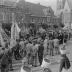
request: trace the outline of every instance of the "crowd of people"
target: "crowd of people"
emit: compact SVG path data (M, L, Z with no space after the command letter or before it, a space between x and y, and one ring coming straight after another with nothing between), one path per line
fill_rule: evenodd
M59 49L59 45L67 42L67 40L71 38L70 37L65 31L64 33L60 32L55 33L51 32L51 33L46 34L48 33L44 33L40 34L39 32L36 36L30 36L28 33L23 39L23 37L19 39L16 40L16 45L13 47L11 49L8 42L8 46L6 43L5 47L2 47L2 51L4 51L0 54L1 62L1 72L9 72L7 71L11 69L12 70L13 70L12 67L12 58L15 58L17 60L23 59L25 56L27 59L27 61L28 65L32 65L32 66L36 67L42 64L43 58L47 55L54 56L55 55L59 55L60 54Z

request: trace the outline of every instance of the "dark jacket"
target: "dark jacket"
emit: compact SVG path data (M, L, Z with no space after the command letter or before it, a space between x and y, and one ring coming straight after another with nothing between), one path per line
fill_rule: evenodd
M43 55L44 47L43 45L40 45L38 49L38 55L41 56Z
M63 68L66 68L65 63L66 65L67 63L68 69L70 65L68 57L64 54L63 56L62 54L62 59L61 59L59 72L61 72Z

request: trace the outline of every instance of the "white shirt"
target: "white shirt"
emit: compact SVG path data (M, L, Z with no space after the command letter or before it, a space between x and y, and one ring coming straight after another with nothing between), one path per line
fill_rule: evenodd
M47 47L48 40L46 38L44 41L44 48Z

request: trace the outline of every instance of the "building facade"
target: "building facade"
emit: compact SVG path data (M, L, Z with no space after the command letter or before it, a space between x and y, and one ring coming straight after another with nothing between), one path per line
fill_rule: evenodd
M46 24L52 26L55 24L58 24L60 21L60 19L54 15L54 12L51 7L46 7L39 4L35 4L27 2L23 0L19 0L21 1L19 2L14 6L13 4L13 6L1 5L0 6L0 22L4 24L7 23L12 24L12 23L15 19L19 25L19 27L21 23L25 24L26 22L26 24L33 23L37 25L39 24L43 24L41 23ZM14 16L13 14L14 12Z
M57 6L57 10L59 12L59 14L62 14L62 22L63 22L66 28L71 29L71 25L72 25L72 0L58 0L58 6ZM61 1L59 2L59 1ZM60 3L61 2L61 3ZM61 8L60 7L61 7Z

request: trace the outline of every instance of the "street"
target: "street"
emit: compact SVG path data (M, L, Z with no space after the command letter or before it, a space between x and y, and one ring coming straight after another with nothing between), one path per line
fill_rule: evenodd
M24 71L21 71L22 67L23 67L24 70L29 70L24 72L48 72L49 71L43 71L45 70L42 66L43 64L47 66L43 66L48 68L53 72L59 72L60 67L60 63L65 66L66 69L70 68L71 70L71 72L72 72L72 5L72 0L0 0L0 72L22 72ZM60 62L62 58L64 58L64 63ZM67 61L66 59L70 58ZM71 68L70 65L70 64L71 63ZM65 47L66 44L66 49ZM66 52L66 56L65 54Z
M72 41L70 40L70 41L68 41L68 43L67 43L67 50L69 53L67 55L71 62L71 65L72 65L72 48L71 48L72 47ZM52 72L59 72L59 63L56 63L56 62L50 65L49 67L52 70ZM41 68L40 66L35 68L35 67L32 67L32 72L42 72L43 68ZM60 61L60 56L59 55L55 56L53 58L55 61ZM13 72L20 72L20 70L15 70ZM49 58L49 56L47 58ZM11 72L12 72L12 71Z

